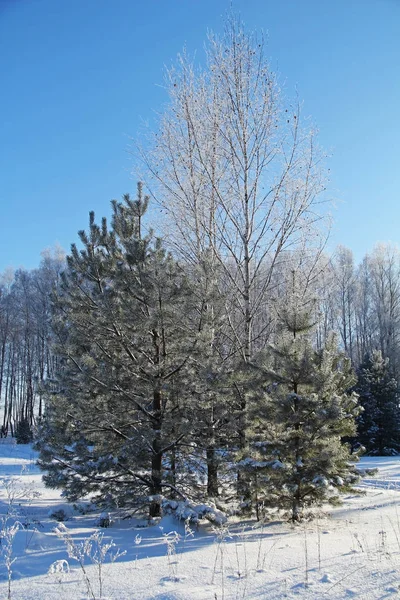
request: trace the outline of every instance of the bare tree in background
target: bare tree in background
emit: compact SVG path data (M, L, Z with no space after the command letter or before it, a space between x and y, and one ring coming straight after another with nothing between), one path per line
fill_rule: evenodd
M332 260L333 278L333 290L332 290L336 300L337 306L337 329L339 330L344 350L349 357L353 360L355 356L355 314L356 292L356 277L353 254L351 250L343 246L339 246Z
M375 247L369 258L372 284L372 297L374 303L379 335L379 348L384 358L389 358L392 374L398 379L400 372L400 358L399 354L400 332L400 252L397 247L387 244L380 244Z
M6 272L0 275L0 394L2 418L1 435L14 434L16 425L24 422L29 429L37 418L43 415L43 383L45 379L52 376L56 359L51 347L52 335L50 320L50 295L59 278L60 273L64 266L64 256L60 247L42 252L42 261L40 267L32 271L19 270L14 273Z

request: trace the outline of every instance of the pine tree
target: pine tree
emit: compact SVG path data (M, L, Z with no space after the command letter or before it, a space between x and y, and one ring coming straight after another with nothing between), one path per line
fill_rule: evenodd
M256 504L289 509L292 521L299 521L305 508L325 502L338 502L338 493L347 490L356 479L348 447L342 443L341 438L355 431L355 418L359 411L356 393L346 393L354 380L349 360L337 348L335 337L331 336L320 351L313 347L310 333L313 327L314 302L298 290L293 273L293 284L284 308L279 310L280 330L277 337L277 341L254 371L258 386L252 396L249 413L252 426L248 434L249 439L248 454L243 456L240 466L249 473L252 481L253 497Z
M105 218L98 227L91 212L88 232L80 232L82 251L73 244L59 294L55 297L53 326L58 337L57 349L62 365L48 399L45 417L39 433L40 466L48 472L44 478L49 487L62 487L67 498L74 500L85 494L94 494L98 502L103 504L132 506L149 503L151 517L160 515L161 495L171 489L176 494L182 493L171 482L170 472L173 467L173 453L191 433L188 400L190 389L188 382L190 357L197 343L198 320L201 316L201 306L194 306L185 274L152 233L143 236L143 219L148 202L139 183L137 200L133 201L127 194L122 202L113 201L112 225L109 230Z
M15 436L17 444L27 444L31 442L33 437L32 433L32 429L29 420L25 418L17 422L15 429Z
M381 351L374 350L371 354L367 354L358 370L358 380L355 390L360 398L360 403L364 410L357 420L358 435L356 441L364 446L368 454L375 455L392 455L400 453L400 428L399 397L397 381L391 376L388 359L383 358Z

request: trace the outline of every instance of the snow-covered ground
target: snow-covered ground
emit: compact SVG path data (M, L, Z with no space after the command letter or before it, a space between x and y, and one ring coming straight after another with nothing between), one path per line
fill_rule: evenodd
M211 524L203 525L195 532L185 531L184 526L167 516L156 527L139 527L140 523L122 520L101 531L104 535L103 544L112 538L115 544L110 553L118 550L127 552L112 563L107 560L102 572L103 598L118 600L218 600L303 598L322 599L357 598L361 600L394 598L400 591L400 457L364 458L360 465L365 468L378 467L377 476L366 478L360 486L366 494L345 496L343 507L328 509L315 520L295 527L283 522L274 522L263 526L253 522L229 523L227 528L213 530ZM4 441L0 446L0 515L3 519L3 535L0 562L0 598L8 598L8 584L4 556L10 547L4 534L12 526L13 518L4 521L10 508L18 517L21 527L13 539L11 598L21 600L76 600L99 597L98 568L86 559L84 566L86 576L76 560L68 556L65 542L53 532L58 522L49 517L49 511L61 508L72 514L65 525L69 531L59 535L69 535L77 548L97 531L94 513L83 515L66 507L57 492L44 488L40 473L35 465L35 454L29 446L20 446ZM85 579L89 581L92 591L88 593Z

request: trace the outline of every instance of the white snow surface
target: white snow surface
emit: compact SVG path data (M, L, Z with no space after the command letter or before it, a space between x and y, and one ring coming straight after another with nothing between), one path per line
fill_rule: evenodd
M58 491L46 489L41 480L41 474L35 463L36 456L29 445L18 445L3 439L0 444L0 517L4 523L9 507L6 491L7 480L14 477L14 509L22 526L13 540L11 598L19 600L82 600L86 598L100 599L96 566L87 561L85 568L93 589L93 595L88 595L82 570L76 560L68 556L65 544L54 532L57 522L48 515L61 508L69 518L64 522L75 544L82 543L98 530L104 533L104 542L112 540L124 555L113 562L107 561L103 569L103 600L280 600L286 598L383 600L400 596L400 457L366 458L360 462L360 469L379 468L377 475L367 476L360 485L364 495L346 495L342 506L335 508L325 507L314 520L294 526L278 520L262 524L255 521L229 521L220 529L207 522L201 524L197 531L186 531L183 523L168 515L157 524L147 527L139 520L124 520L113 513L111 527L99 530L96 525L100 512L83 514L65 503ZM7 571L3 555L8 543L3 536L0 551L0 599L8 597Z

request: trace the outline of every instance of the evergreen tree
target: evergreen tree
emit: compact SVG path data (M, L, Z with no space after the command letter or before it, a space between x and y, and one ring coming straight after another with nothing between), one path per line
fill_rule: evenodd
M150 503L150 516L160 515L161 495L166 491L180 492L171 481L171 469L175 468L172 454L191 433L188 410L190 359L197 342L198 321L201 317L201 306L194 306L185 274L152 234L143 235L143 219L148 202L139 183L137 200L133 201L127 194L122 202L113 201L112 225L109 230L105 218L98 227L91 212L89 231L79 233L83 248L80 252L73 244L59 292L55 298L53 326L58 338L57 351L63 363L48 399L45 417L39 433L40 467L47 471L44 480L51 487L62 487L67 498L74 500L90 492L102 504L134 506L140 503Z
M261 504L289 509L292 521L300 520L305 507L338 501L338 493L347 490L356 479L348 447L341 443L341 438L355 431L355 417L359 411L356 394L346 392L354 381L349 359L338 351L335 338L330 336L322 349L317 350L312 346L310 333L313 328L314 303L298 290L293 273L293 285L284 309L279 310L280 328L275 346L271 346L268 356L259 363L255 372L258 378L257 389L253 392L249 410L252 426L248 434L249 439L248 454L243 456L240 466L250 474L254 499L257 505Z
M15 436L17 444L27 444L31 442L33 437L31 428L30 423L28 419L23 419L18 421L15 429Z
M364 410L357 420L358 435L356 439L366 450L370 455L391 455L398 454L400 450L400 423L398 386L396 380L390 375L389 359L383 357L380 351L375 350L371 354L367 354L358 370L358 380L355 390L360 398L360 403Z

